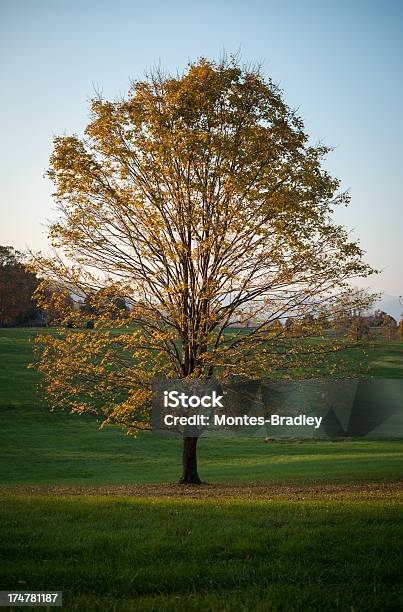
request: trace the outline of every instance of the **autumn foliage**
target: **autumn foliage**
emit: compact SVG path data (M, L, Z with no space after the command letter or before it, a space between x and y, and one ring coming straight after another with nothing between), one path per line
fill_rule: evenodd
M348 203L348 195L340 191L339 182L321 166L328 147L311 144L299 116L284 103L280 89L257 70L245 68L232 58L215 63L202 59L190 65L183 75L172 78L158 71L133 84L126 99L111 102L98 97L91 102L91 120L83 136L57 136L48 174L54 183L60 218L50 228L49 237L57 253L54 257L34 256L33 265L47 283L63 283L79 306L67 308L60 319L60 333L39 338L38 368L44 375L44 385L53 405L97 415L103 423L118 422L130 432L149 427L150 385L153 377L276 376L335 374L343 371L342 352L353 340L324 333L324 324L342 308L365 308L366 295L352 292L349 280L373 272L362 260L362 250L332 218L333 208ZM85 329L86 314L80 306L89 294L96 300L93 331ZM117 300L123 300L127 308L116 317ZM254 321L247 330L234 327L240 321ZM49 296L45 290L39 300L45 309ZM69 320L72 330L62 327ZM282 325L287 318L293 325Z

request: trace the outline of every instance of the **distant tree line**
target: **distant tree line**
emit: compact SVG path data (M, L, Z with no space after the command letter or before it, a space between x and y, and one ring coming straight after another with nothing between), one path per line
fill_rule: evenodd
M322 317L318 316L318 320L321 319L322 327L330 332L342 334L356 341L367 339L370 337L372 332L377 335L381 334L388 339L394 339L399 335L403 338L403 325L397 323L394 317L379 309L370 314L352 310L345 310L341 308L340 311L331 316ZM288 330L294 331L297 326L303 330L304 320L298 322L289 317L285 322L285 326ZM314 323L315 319L311 314L310 324Z
M41 312L37 307L32 297L39 283L38 279L34 273L28 271L25 267L23 254L10 246L0 246L0 327L8 327L24 325L43 324Z
M109 289L88 291L85 295L73 297L65 287L48 286L45 291L48 295L46 305L35 299L37 292L43 292L43 281L25 267L24 254L10 246L0 246L0 327L31 326L46 326L57 325L63 318L66 325L66 312L70 312L67 322L67 327L84 328L93 328L96 320L106 309L108 318L115 320L126 317L129 308L124 298L116 298ZM390 339L400 336L403 340L403 318L400 324L389 314L379 309L370 314L342 308L332 316L319 316L315 317L311 314L302 319L288 318L282 323L278 320L273 322L272 327L285 328L290 335L305 336L305 328L311 328L316 319L320 327L341 333L355 340L369 339L372 329ZM253 327L258 324L247 317L248 313L244 313L237 326Z
M347 335L356 340L368 339L371 335L371 330L377 335L382 335L387 339L391 340L396 338L398 335L398 323L391 315L377 308L374 313L366 315L359 313L350 318L345 329Z
M127 311L126 301L122 298L110 297L107 290L101 291L91 291L79 296L73 296L65 286L46 283L26 267L24 254L10 246L0 246L0 327L37 326L50 326L59 324L66 316L66 312L70 313L67 322L67 327L92 328L101 310L105 312L105 305L109 306L107 315L112 319L121 318ZM46 305L37 298L39 293L47 295Z

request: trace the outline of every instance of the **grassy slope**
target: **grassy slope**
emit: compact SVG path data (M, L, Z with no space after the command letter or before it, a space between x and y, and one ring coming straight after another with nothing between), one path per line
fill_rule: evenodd
M28 341L37 331L28 329L0 330L0 434L1 446L0 483L86 484L163 482L176 480L179 472L181 440L158 439L146 433L135 440L123 436L118 427L99 431L95 422L90 418L51 413L40 402L34 391L37 374L25 367L31 358L31 346ZM400 477L403 455L403 441L363 441L334 443L330 442L278 443L265 444L262 439L234 438L215 440L205 438L200 441L200 474L208 481L279 482L342 481L390 479ZM376 345L370 352L369 358L375 365L373 373L377 375L403 375L403 343L391 343L384 345ZM385 372L385 364L390 369Z
M126 437L116 428L99 431L92 420L60 414L50 414L43 409L4 409L0 410L1 444L0 483L87 484L167 482L177 480L180 469L181 440L158 439L147 433L136 440ZM205 480L216 482L288 482L377 480L397 478L402 474L403 441L383 441L276 443L265 444L262 439L233 438L218 441L205 438L200 441L200 473Z

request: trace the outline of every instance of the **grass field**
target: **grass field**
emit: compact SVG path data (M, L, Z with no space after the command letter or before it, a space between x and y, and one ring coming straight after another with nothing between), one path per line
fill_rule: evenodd
M401 509L397 499L361 499L293 501L275 500L270 501L234 499L139 499L116 497L28 497L16 496L3 501L0 529L3 555L2 583L21 590L58 588L64 592L65 608L71 610L162 611L191 610L224 611L261 610L334 610L399 611L403 603L399 589L402 569L400 544L403 537Z
M264 443L263 439L202 439L200 443L200 476L217 485L186 489L166 484L177 480L180 470L180 440L160 439L147 434L135 440L127 438L116 427L99 431L93 419L48 412L34 392L37 374L25 368L32 352L28 340L36 330L0 330L0 590L64 590L64 610L132 610L291 611L296 610L397 611L403 609L402 588L403 562L403 517L402 506L403 440ZM375 344L368 354L373 376L403 377L403 343Z
M35 385L38 379L36 372L25 367L31 359L32 347L28 341L37 331L30 329L0 329L0 433L1 445L0 484L109 484L168 482L177 480L180 472L181 439L162 439L146 433L134 440L125 436L116 426L100 430L92 417L79 417L61 413L50 413L35 393ZM264 443L263 439L231 438L217 440L202 438L200 442L200 474L208 482L266 482L270 483L297 482L344 482L392 479L402 476L403 440L385 441L370 441L364 440L337 442L308 441L303 443ZM399 364L403 362L403 343L376 344L368 353L368 360L374 363L373 374L383 376L386 362L390 364L389 377L403 376L403 367L399 371Z
M134 440L123 435L117 427L99 431L93 419L60 414L50 414L42 408L20 408L0 409L0 435L1 443L0 484L71 484L75 485L157 483L177 481L180 475L181 439L161 439L147 433ZM238 438L216 439L202 438L199 444L201 478L209 482L307 483L318 482L346 482L395 479L402 475L403 451L403 440L325 442L311 441L301 443L283 442L265 443L263 439Z

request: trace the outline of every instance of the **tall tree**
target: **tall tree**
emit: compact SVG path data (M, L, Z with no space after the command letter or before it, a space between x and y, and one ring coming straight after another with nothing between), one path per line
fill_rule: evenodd
M23 261L23 254L16 250L10 246L0 246L0 327L11 326L27 323L37 317L38 313L34 302L32 296L38 284L35 274L26 270Z
M280 89L257 70L245 68L232 58L217 63L203 59L189 65L185 73L174 78L157 71L131 86L127 99L113 102L98 98L91 101L92 116L83 138L68 136L56 137L48 176L55 182L60 219L50 227L50 239L60 255L52 258L36 255L34 265L47 280L62 282L78 295L112 290L130 306L124 325L132 324L132 330L110 333L111 326L123 325L121 318L112 324L110 315L98 312L94 330L44 337L38 363L52 404L101 416L103 423L118 422L132 432L150 427L149 410L152 378L157 375L172 378L208 378L217 373L222 376L290 375L303 365L307 377L342 370L341 356L349 341L326 337L309 344L307 336L321 334L321 321L341 303L360 308L364 306L362 296L350 293L348 279L371 274L371 269L363 263L361 247L349 240L346 230L332 221L333 208L348 203L348 194L339 192L339 183L321 166L328 147L310 144L300 118L284 103ZM182 482L198 482L195 438L184 438ZM245 317L254 323L247 332L232 329L233 323ZM272 323L289 317L298 323L288 328Z

